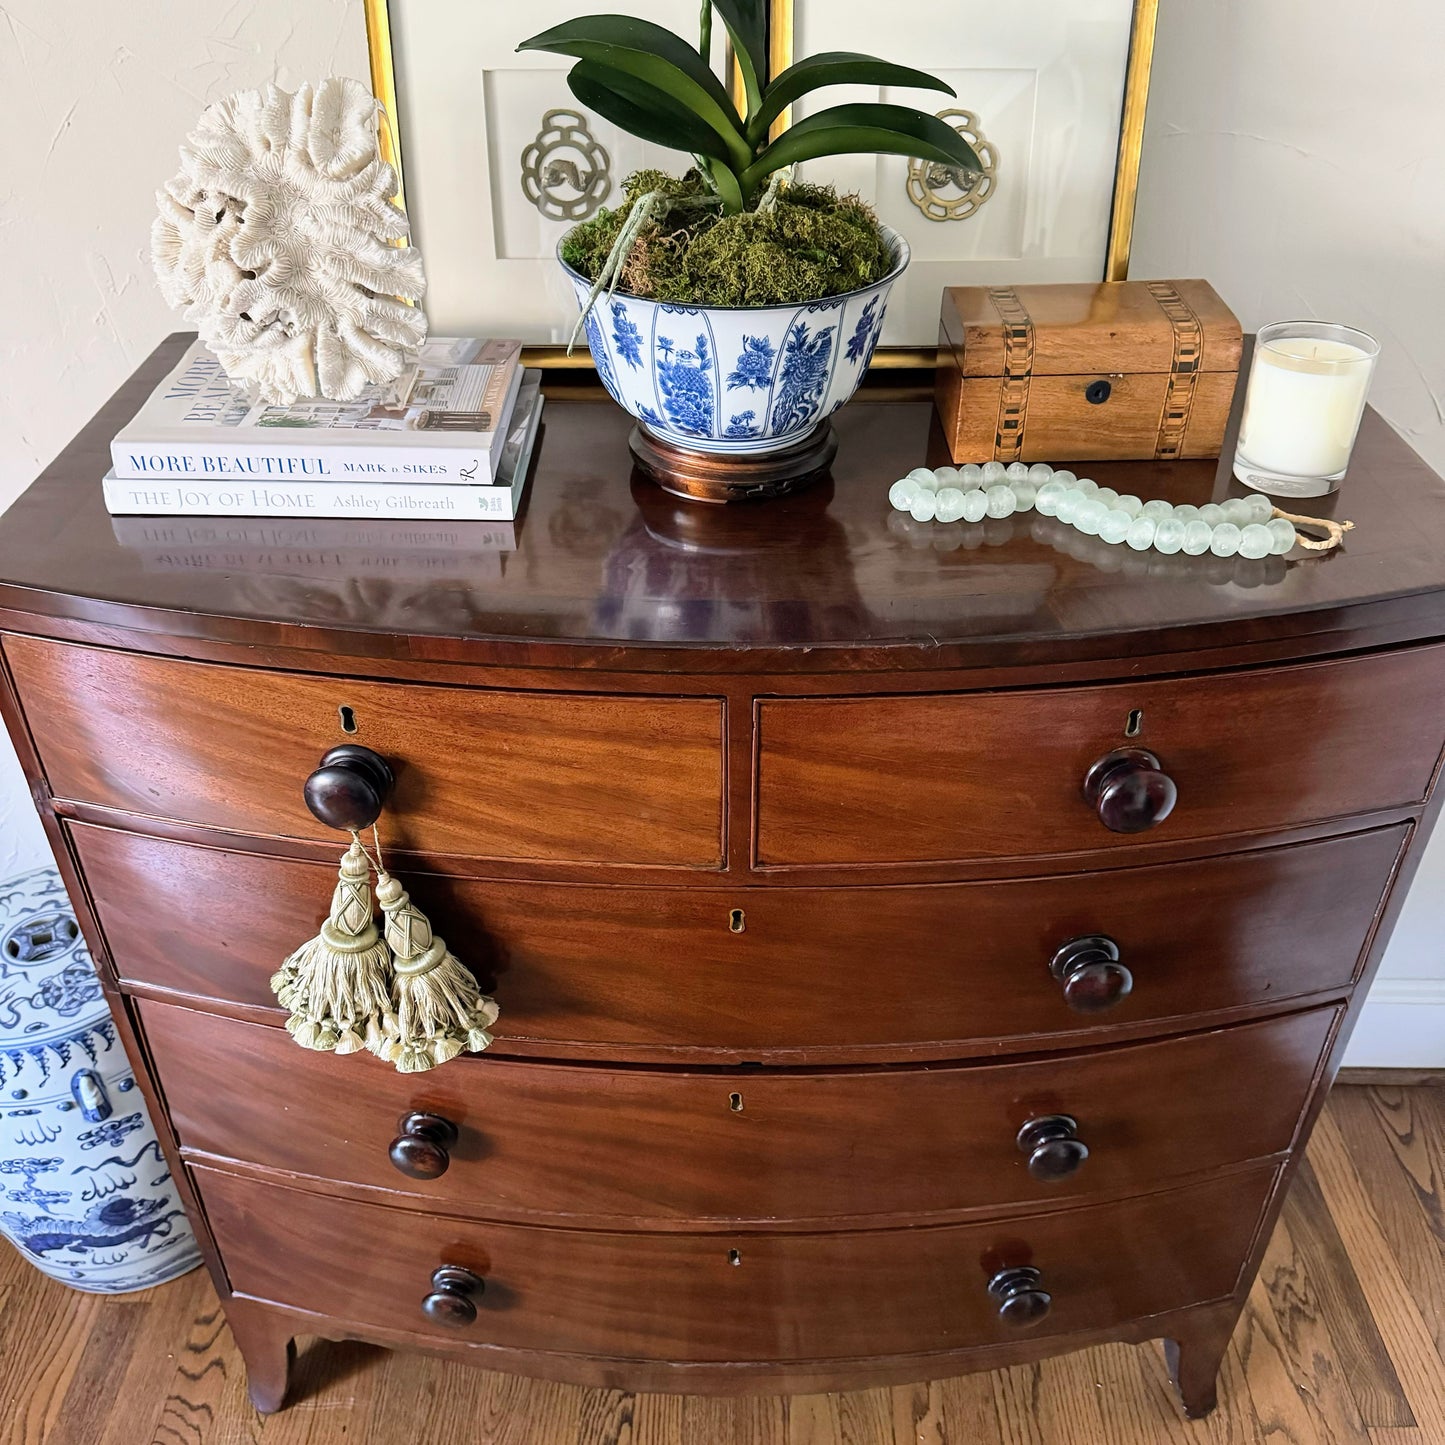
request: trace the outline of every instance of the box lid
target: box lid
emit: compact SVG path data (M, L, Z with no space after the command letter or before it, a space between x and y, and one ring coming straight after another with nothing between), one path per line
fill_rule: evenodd
M1242 340L1240 323L1206 280L1177 280L954 287L943 290L942 337L965 378L1014 374L1163 373L1182 370L1234 373L1239 365Z

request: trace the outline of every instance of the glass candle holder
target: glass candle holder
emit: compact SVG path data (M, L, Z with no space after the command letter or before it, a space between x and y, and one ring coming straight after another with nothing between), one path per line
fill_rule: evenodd
M1290 321L1265 326L1258 331L1233 466L1234 476L1247 486L1263 492L1292 497L1320 496L1335 490L1348 465L1379 350L1376 340L1354 327L1314 321Z

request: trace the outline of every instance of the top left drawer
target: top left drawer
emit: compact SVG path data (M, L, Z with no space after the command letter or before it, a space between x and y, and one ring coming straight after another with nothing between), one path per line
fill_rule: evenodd
M57 799L235 832L300 838L337 838L310 816L301 798L302 783L326 749L345 741L361 742L388 757L398 776L387 814L390 844L427 852L507 860L719 868L723 857L723 705L721 699L503 691L357 680L211 665L8 635L4 649L52 792ZM342 708L349 709L355 732L342 731Z

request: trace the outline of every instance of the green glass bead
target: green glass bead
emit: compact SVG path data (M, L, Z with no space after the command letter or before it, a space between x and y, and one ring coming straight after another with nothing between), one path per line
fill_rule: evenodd
M1235 555L1239 550L1242 536L1241 529L1235 524L1225 521L1214 526L1210 547L1210 551L1215 555L1223 558Z
M1016 508L1016 497L1012 488L1004 483L987 488L986 495L986 512L989 517L999 519L1012 515Z
M1039 488L1035 498L1035 508L1040 514L1051 517L1056 515L1059 502L1068 489L1055 478Z
M965 492L964 508L962 516L964 521L974 523L981 521L985 515L987 506L986 493L982 488L975 488Z
M1186 555L1197 556L1209 551L1212 539L1212 526L1201 519L1196 519L1186 523L1185 534L1182 550Z
M1153 499L1143 505L1142 515L1157 522L1173 515L1173 505L1162 499Z
M1239 550L1240 555L1249 559L1259 559L1268 555L1272 544L1272 539L1266 526L1256 522L1246 523L1242 529Z
M1295 545L1296 537L1294 525L1283 518L1274 518L1264 525L1271 535L1271 555L1284 555Z
M1132 519L1140 514L1144 509L1144 505L1140 498L1132 494L1125 494L1118 497L1114 504L1115 508L1123 511Z
M1166 555L1177 553L1183 548L1186 530L1186 524L1174 516L1160 519L1156 524L1153 545L1156 551Z
M952 523L963 517L966 494L959 488L954 486L941 486L935 494L936 520L942 523Z
M910 513L914 520L924 522L933 520L936 512L936 492L920 487L911 504Z
M1086 499L1078 508L1074 515L1073 524L1076 529L1088 535L1097 535L1101 523L1109 509L1095 497Z
M1219 504L1207 503L1199 508L1199 519L1212 527L1217 525L1225 520L1223 509Z
M995 460L991 460L982 465L982 481L985 486L994 485L1003 479L1006 473L1005 465Z
M1126 539L1134 518L1126 510L1116 507L1106 512L1098 527L1098 536L1105 542L1112 544L1120 544Z
M894 482L889 490L888 498L892 506L899 511L908 511L920 489L917 483L910 477L904 477Z
M1137 551L1147 551L1153 544L1156 528L1155 519L1142 515L1132 521L1126 540L1128 547Z
M960 470L960 485L965 490L980 486L982 482L982 468L977 464L967 462Z

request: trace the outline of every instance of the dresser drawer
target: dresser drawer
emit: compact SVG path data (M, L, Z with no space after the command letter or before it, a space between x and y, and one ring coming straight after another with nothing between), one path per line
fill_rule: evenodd
M940 1053L1005 1037L1058 1047L1075 1036L1349 987L1409 829L1401 827L1234 856L1062 877L910 887L704 889L595 887L406 876L407 886L457 953L477 970L501 1004L497 1048L616 1060L832 1062L899 1056L912 1047ZM332 867L197 847L84 824L69 829L120 978L199 997L275 1007L268 981L281 958L316 929L329 903ZM1104 1012L1076 1012L1048 967L1060 944L1095 932L1112 936L1133 979L1132 991Z
M145 1035L182 1148L330 1180L409 1193L478 1216L571 1223L857 1219L1054 1203L1065 1197L1147 1191L1192 1174L1288 1149L1338 1012L1327 1009L1157 1042L1014 1064L816 1072L620 1070L468 1057L421 1077L403 1075L369 1056L338 1057L299 1049L284 1031L146 1001L139 1006ZM413 1110L442 1117L459 1132L441 1177L417 1182L397 1170L387 1155L402 1116ZM1069 1147L1046 1149L1031 1162L1016 1140L1024 1124L1060 1114L1072 1117L1089 1155L1069 1178L1037 1179Z
M1136 847L1141 838L1178 841L1271 830L1422 801L1429 789L1445 736L1445 647L1431 646L1317 664L1181 679L1033 691L853 699L767 699L759 704L756 857L762 867L907 863L1046 855ZM1142 836L1109 831L1084 796L1083 782L1093 762L1121 747L1150 749L1177 787L1178 803L1164 821Z
M193 1171L234 1292L376 1328L413 1330L437 1343L681 1363L820 1360L920 1354L1017 1339L1020 1332L1002 1322L987 1282L1003 1267L1033 1266L1053 1301L1048 1316L1028 1334L1062 1334L1105 1327L1230 1294L1252 1240L1273 1170L1256 1170L1120 1203L967 1226L818 1234L608 1233L482 1224L342 1200L198 1167ZM431 1324L420 1308L434 1270L444 1264L464 1267L486 1281L474 1322L450 1329Z
M360 681L209 665L12 637L4 644L30 728L56 799L93 804L220 829L293 837L336 839L304 807L300 788L324 751L346 740L338 709L351 708L356 740L387 756L398 774L385 825L390 844L441 853L508 859L718 867L722 859L722 703L719 699L529 693Z

